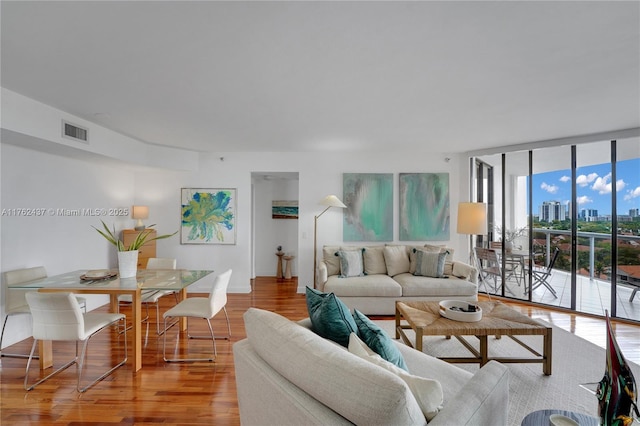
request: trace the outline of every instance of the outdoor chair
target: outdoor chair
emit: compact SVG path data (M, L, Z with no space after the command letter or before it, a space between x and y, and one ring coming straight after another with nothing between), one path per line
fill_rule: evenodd
M549 263L547 267L542 268L536 267L532 269L532 281L530 291L534 290L542 285L548 289L552 293L555 298L557 298L557 294L555 290L551 285L549 281L551 277L553 268L558 258L560 253L560 248L556 247L551 257L551 261Z
M167 321L172 318L184 317L187 321L187 335L189 339L211 339L213 346L213 356L204 358L167 358L166 353L166 331L163 337L163 357L165 361L170 362L205 361L213 362L217 357L216 340L211 323L211 319L222 310L226 316L228 334L220 339L229 339L231 335L229 318L226 310L227 296L227 290L232 272L231 268L217 276L210 291L209 297L193 297L185 299L163 314L165 330L167 330ZM193 336L189 335L189 318L201 318L206 320L209 330L211 336ZM181 331L178 331L178 340Z
M29 315L31 314L25 295L29 289L22 289L8 288L8 286L33 281L47 277L46 269L41 265L36 267L8 271L4 273L5 299L5 316L1 333L0 334L0 356L4 357L23 358L28 358L29 354L24 354L6 353L2 352L2 344L6 327L9 317L20 315ZM78 296L77 300L86 313L86 299Z
M122 321L124 327L125 315L116 313L87 313L83 314L77 300L71 292L51 293L29 292L25 295L33 318L33 336L34 340L25 371L24 388L29 391L50 378L74 364L77 364L77 379L76 388L78 392L83 392L104 378L127 361L126 329L122 338L123 346L123 359L99 377L81 388L81 382L86 360L88 341L96 334L102 330ZM76 347L76 357L45 377L30 385L28 383L30 365L39 340L60 341L75 341ZM83 343L80 355L78 355L78 342Z
M480 278L485 285L485 290L489 293L487 283L488 279L493 281L493 293L497 295L503 284L502 278L503 274L502 264L498 257L496 250L477 247L475 247L476 260ZM504 269L505 281L514 276L514 271L510 269ZM508 286L504 289L513 294L513 293Z

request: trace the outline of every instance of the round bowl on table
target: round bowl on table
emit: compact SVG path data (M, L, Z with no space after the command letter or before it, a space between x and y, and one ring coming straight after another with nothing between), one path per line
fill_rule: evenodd
M482 309L476 304L468 302L456 300L444 300L439 302L439 312L441 316L452 320L466 322L476 322L482 320ZM476 312L466 312L458 310L454 308L468 309L471 306L476 306Z

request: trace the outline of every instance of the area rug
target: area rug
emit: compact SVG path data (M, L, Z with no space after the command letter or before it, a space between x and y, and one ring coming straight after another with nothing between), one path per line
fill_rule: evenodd
M605 350L560 328L553 326L552 376L545 376L542 372L542 364L506 364L510 371L510 385L508 425L518 426L526 415L534 411L545 409L562 409L597 416L597 400L595 395L581 387L581 384L597 382L603 377L605 366ZM455 339L448 340L442 336L426 336L423 341L423 352L435 356L470 356L469 352ZM525 350L509 338L505 337L498 340L493 337L489 337L489 351L491 356L530 356ZM519 336L522 340L541 353L542 349L542 336ZM377 320L376 322L394 339L395 320ZM478 364L455 364L461 368L473 372L479 369ZM630 364L637 382L640 381L640 365ZM412 342L416 339L412 331L405 330ZM469 336L468 341L478 347L476 338ZM595 385L590 385L590 389L595 389Z

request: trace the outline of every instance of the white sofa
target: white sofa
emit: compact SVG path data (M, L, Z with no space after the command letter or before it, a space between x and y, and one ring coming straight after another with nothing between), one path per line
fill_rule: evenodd
M427 423L418 403L405 382L389 371L351 353L347 349L312 332L310 321L293 322L275 313L251 307L244 315L247 338L235 343L233 349L241 425L294 425L423 425ZM443 407L428 424L432 425L506 425L508 409L508 368L492 360L474 374L410 348L400 343L395 342L402 354L411 374L440 381L444 396Z
M425 244L424 246L397 245L375 246L324 246L322 259L316 272L317 289L327 293L332 292L351 309L357 309L366 315L395 315L395 300L412 301L431 301L450 300L477 301L478 283L478 272L476 268L463 262L453 260L453 249ZM444 268L444 278L437 278L415 275L415 258L414 249L436 252L448 251ZM341 259L335 254L341 251L358 251L362 252L364 276L341 277Z

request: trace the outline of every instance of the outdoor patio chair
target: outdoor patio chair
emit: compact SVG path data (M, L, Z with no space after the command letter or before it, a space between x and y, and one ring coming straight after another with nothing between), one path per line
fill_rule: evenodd
M489 280L493 281L493 293L498 294L503 284L502 278L503 274L502 264L495 250L477 247L475 249L477 265L480 277L480 278L485 285L485 290L489 293L487 282ZM514 270L510 269L504 269L505 281L514 276ZM514 293L506 285L505 290L512 294Z
M553 268L559 256L560 250L557 246L552 255L551 260L546 268L534 268L532 271L532 282L530 290L531 292L542 285L548 289L552 293L555 298L557 298L557 294L554 288L550 285L550 280L552 273Z

